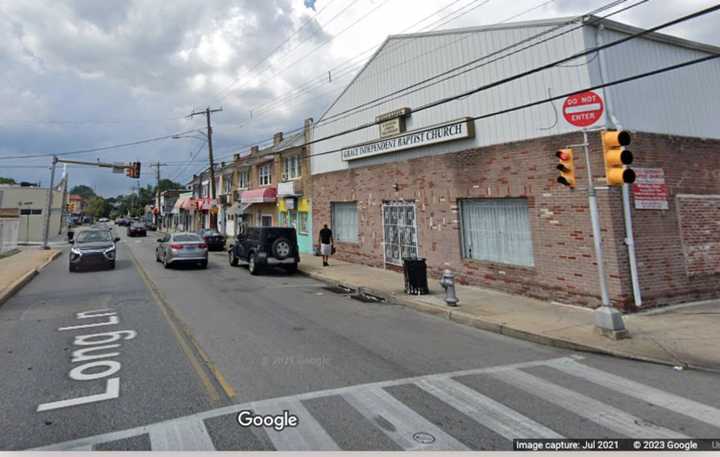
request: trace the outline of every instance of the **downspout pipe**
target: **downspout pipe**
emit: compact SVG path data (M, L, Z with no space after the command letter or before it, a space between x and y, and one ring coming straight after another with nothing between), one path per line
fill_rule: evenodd
M639 308L642 307L642 298L638 272L632 219L632 211L630 199L630 184L623 184L622 189L622 197L625 228L625 237L624 241L627 247L630 272L635 307ZM622 125L616 117L612 105L612 100L609 89L604 89L605 103L610 126L622 131ZM603 83L608 80L606 73L606 65L604 51L600 50L598 56L601 81ZM602 23L598 25L596 33L596 45L600 46L603 44L602 33L605 29Z

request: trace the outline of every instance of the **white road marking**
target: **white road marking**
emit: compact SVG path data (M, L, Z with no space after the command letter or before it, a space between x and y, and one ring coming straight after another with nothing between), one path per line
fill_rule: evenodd
M716 408L685 398L636 382L590 367L568 360L558 360L549 364L554 368L571 375L594 383L628 396L642 400L720 428L720 410Z
M330 436L305 407L297 400L284 399L270 402L264 401L251 404L248 409L252 409L256 415L277 415L286 410L298 417L298 427L288 427L281 431L277 431L271 428L265 428L266 432L276 450L281 451L336 451L341 450Z
M519 388L533 395L548 401L577 415L585 418L616 432L628 437L679 438L687 438L687 436L669 429L644 421L619 409L573 391L551 383L528 373L517 370L508 370L491 374L492 377Z
M462 451L469 450L465 445L455 439L402 403L383 389L378 387L371 387L346 394L342 397L361 414L395 442L404 450L410 451L429 450L442 451L449 450ZM431 434L434 438L433 442L422 443L412 437L419 432ZM380 424L387 422L386 427Z
M87 328L97 327L111 325L117 325L119 322L119 318L116 316L110 316L107 322L102 322L89 324L85 324L73 326L65 327L58 328L58 331L74 330L78 329Z
M161 424L150 429L150 434L151 449L154 451L161 451L181 449L187 451L202 451L215 450L214 445L208 433L203 421L193 417L188 418Z
M106 389L104 393L69 399L48 403L40 404L35 411L39 412L91 403L113 399L119 396L120 385L119 378L108 378L106 384Z
M528 438L563 438L563 436L502 404L450 378L444 379L422 380L414 383L419 387L472 418L479 423L509 440Z

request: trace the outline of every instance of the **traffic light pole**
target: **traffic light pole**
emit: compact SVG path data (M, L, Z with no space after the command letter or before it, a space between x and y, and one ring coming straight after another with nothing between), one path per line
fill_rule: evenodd
M48 243L50 226L51 220L51 214L53 202L54 181L55 177L55 173L58 160L57 156L53 156L50 179L50 183L47 200L48 200L45 217L45 222L43 234L43 240L42 249L49 249Z
M601 298L602 306L594 310L594 322L597 329L602 333L617 339L624 338L628 336L621 314L618 310L611 306L609 299L608 284L607 277L604 265L602 243L596 192L592 176L589 145L587 131L583 130L583 136L584 140L583 145L585 156L587 170L588 188L588 196L593 236L601 293Z

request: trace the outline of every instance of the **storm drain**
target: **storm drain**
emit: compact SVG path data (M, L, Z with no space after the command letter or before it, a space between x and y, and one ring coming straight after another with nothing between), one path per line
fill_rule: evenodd
M354 289L342 285L339 285L335 286L331 286L323 287L323 289L333 293L339 294L346 295L354 293Z

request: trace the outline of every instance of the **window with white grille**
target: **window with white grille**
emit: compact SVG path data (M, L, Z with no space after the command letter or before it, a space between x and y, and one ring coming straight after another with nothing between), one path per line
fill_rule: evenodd
M528 203L526 199L506 198L508 199L471 199L461 200L462 238L462 252L464 258L524 266L534 266L531 232L528 214Z
M259 167L259 185L262 186L270 185L272 182L272 163L268 163Z
M334 239L338 241L351 242L358 242L357 202L332 202L332 229Z

